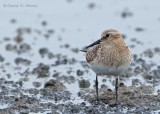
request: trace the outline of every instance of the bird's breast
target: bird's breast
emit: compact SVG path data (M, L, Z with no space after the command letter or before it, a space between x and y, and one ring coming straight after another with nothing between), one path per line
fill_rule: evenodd
M108 75L117 76L121 74L122 72L128 68L130 64L128 63L129 64L125 64L117 67L113 66L106 66L105 64L105 66L101 64L97 64L91 65L90 63L90 68L98 75Z
M96 74L103 75L112 75L116 76L120 74L122 72L128 68L131 63L132 59L132 56L128 48L125 48L124 50L109 48L103 48L99 49L94 57L91 62L89 62L91 68Z

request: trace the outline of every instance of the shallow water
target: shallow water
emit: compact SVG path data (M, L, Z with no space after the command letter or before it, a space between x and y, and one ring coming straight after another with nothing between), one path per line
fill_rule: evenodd
M109 28L116 28L126 36L125 41L130 46L136 46L130 50L148 63L153 63L156 65L151 68L156 69L159 62L160 61L159 54L154 54L154 58L145 57L143 51L147 49L154 49L155 47L159 47L159 37L160 21L159 11L160 9L158 0L152 1L141 0L137 3L136 1L119 0L119 1L114 0L104 1L90 1L92 0L84 1L58 1L59 0L52 1L50 0L46 1L30 0L28 1L15 1L15 3L28 4L36 4L38 8L31 8L25 7L21 8L9 7L0 7L1 20L0 25L0 34L1 38L0 41L0 48L1 50L0 55L6 59L0 65L0 76L6 81L21 82L23 83L21 89L26 89L35 88L33 84L35 82L40 82L40 86L36 88L40 90L44 88L44 84L51 79L55 79L63 83L67 91L71 92L71 99L65 102L62 100L57 101L57 104L63 104L71 102L74 104L78 104L85 102L87 106L91 105L87 100L77 96L79 91L87 90L89 91L94 89L95 73L90 69L82 66L81 62L85 60L85 53L73 52L72 49L80 49L85 46L98 39L102 31ZM129 76L128 78L124 77L120 81L127 86L132 86L132 81L136 79L140 81L137 86L148 85L154 86L154 90L153 94L157 96L160 85L148 82L144 79L143 72L142 72L137 75ZM48 75L42 78L38 78L37 74L32 73L33 69L38 66L39 62L49 66ZM100 85L106 85L108 89L114 90L114 77L99 77ZM6 51L6 45L9 44L19 46L24 43L29 44L31 49L23 51L19 49L10 51ZM14 39L17 35L16 30L19 28L24 28L22 36L24 40L18 44ZM31 61L31 65L23 65L23 63L16 65L14 59L20 57ZM80 87L79 83L82 79L89 82L89 86L84 85L85 89ZM67 64L61 64L54 67L54 63L58 60L63 62L64 58L67 58ZM16 89L12 84L5 84L2 82L0 91L2 92L2 86L5 86L10 89ZM44 57L41 57L39 50L42 48L47 48L49 52L45 52ZM48 58L48 53L52 52L55 55L60 54L60 59L56 59L59 57ZM2 4L15 4L8 0L7 1L1 0ZM83 71L82 77L77 75L77 70ZM0 109L5 109L8 105L0 105ZM51 76L56 73L61 73L56 77ZM32 31L27 34L26 28ZM6 37L9 38L9 41L3 39ZM51 29L53 33L46 32ZM10 23L14 19L16 23ZM42 99L45 103L49 101ZM73 58L77 61L73 62L72 58ZM29 93L21 92L25 95ZM93 97L95 93L91 93ZM121 112L125 113L125 109ZM12 76L7 76L8 73ZM135 63L135 64L142 65L137 63ZM159 110L156 111L158 114ZM5 64L9 63L9 65ZM54 102L54 100L50 101Z

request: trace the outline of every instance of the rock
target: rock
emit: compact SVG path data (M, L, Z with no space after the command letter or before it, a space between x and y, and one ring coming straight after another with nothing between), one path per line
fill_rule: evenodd
M139 79L133 79L132 82L132 86L136 86L141 85L141 83Z
M6 46L6 50L9 51L14 51L18 48L17 47L16 45L8 44Z
M84 71L81 70L77 70L77 76L81 76L84 75Z
M39 52L42 58L46 55L48 54L49 50L46 48L43 48L39 49Z
M154 52L156 53L160 53L160 47L156 47L155 49L154 47Z
M90 86L90 82L87 80L83 80L85 79L79 81L79 88L89 88Z
M0 62L4 62L5 60L5 58L4 57L0 55Z
M42 21L42 26L46 26L47 24L47 22L46 21Z
M6 82L6 80L3 76L1 79L0 77L0 85Z
M49 81L44 84L44 88L48 88L56 90L64 90L65 88L66 87L62 84L64 83L62 83L57 80L50 79Z
M31 50L31 46L30 45L26 43L21 43L23 44L20 44L19 48L21 52L26 52L30 50Z
M125 8L123 12L122 10L121 17L124 18L130 17L134 14L127 9L129 8Z
M16 19L12 19L9 21L13 24L14 24L18 21Z
M143 69L141 67L137 66L136 68L135 66L134 72L138 74L143 72Z
M146 49L148 50L144 51L144 55L147 57L152 58L154 55L153 51L150 49Z
M102 79L102 82L106 82L107 80L106 79Z
M57 77L61 74L58 72L55 73L51 76L56 77Z
M17 43L21 43L23 41L23 37L22 36L18 34L14 39L15 42Z
M41 86L42 84L39 82L33 82L33 84L32 82L33 86L37 88Z
M15 63L18 65L21 65L19 64L27 66L31 64L31 61L26 59L24 59L20 57L19 57L15 59Z
M79 51L79 49L77 48L72 48L71 51L75 53L78 53Z
M26 33L28 34L31 33L31 28L23 27L25 28L19 28L17 29L17 33L18 35L22 35Z
M101 85L101 89L107 89L108 88L107 85L103 84Z
M136 32L140 32L144 31L144 28L138 27L134 30L138 31Z
M94 4L96 3L89 3L88 6L89 9L94 9L96 5Z
M50 68L48 65L40 64L35 68L33 69L32 73L38 75L39 78L48 77L50 74L49 70Z
M51 52L48 53L48 58L51 59L55 57L53 53Z
M55 31L52 29L50 29L46 31L50 34L53 34Z
M69 48L71 46L69 44L65 44L59 47Z
M11 40L11 38L9 37L4 37L4 41L6 41L6 42Z

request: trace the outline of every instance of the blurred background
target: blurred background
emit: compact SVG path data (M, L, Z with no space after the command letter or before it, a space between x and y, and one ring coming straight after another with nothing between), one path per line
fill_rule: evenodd
M50 83L57 83L66 88L65 90L69 91L71 95L70 99L75 103L80 103L84 100L77 96L80 90L86 88L94 89L95 74L87 65L85 61L85 54L78 51L80 49L98 39L99 39L102 32L107 29L113 28L119 30L122 34L126 43L127 43L133 53L135 61L131 68L130 76L126 78L126 74L119 80L127 86L133 86L133 83L137 80L136 85L150 85L154 87L154 92L152 93L158 95L159 85L159 74L154 74L152 70L156 69L158 73L160 59L159 55L160 51L159 43L160 44L159 32L160 28L160 17L159 13L160 9L160 2L157 0L142 0L138 1L128 0L103 0L99 1L95 0L82 0L84 1L76 0L35 0L0 0L0 50L0 67L1 91L3 91L2 86L5 86L8 91L10 88L15 89L19 88L26 89L36 88L39 90L48 87L48 81L53 79ZM114 77L100 77L100 88L108 88L114 91ZM8 108L9 100L4 107L2 104L1 109ZM141 59L142 63L136 62ZM144 77L149 75L149 81L147 77ZM58 82L52 82L54 79ZM155 75L158 77L153 79Z

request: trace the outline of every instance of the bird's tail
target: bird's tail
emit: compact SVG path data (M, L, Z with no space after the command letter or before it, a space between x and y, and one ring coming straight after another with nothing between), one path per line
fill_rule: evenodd
M87 52L88 50L88 48L85 47L80 50L78 51Z

